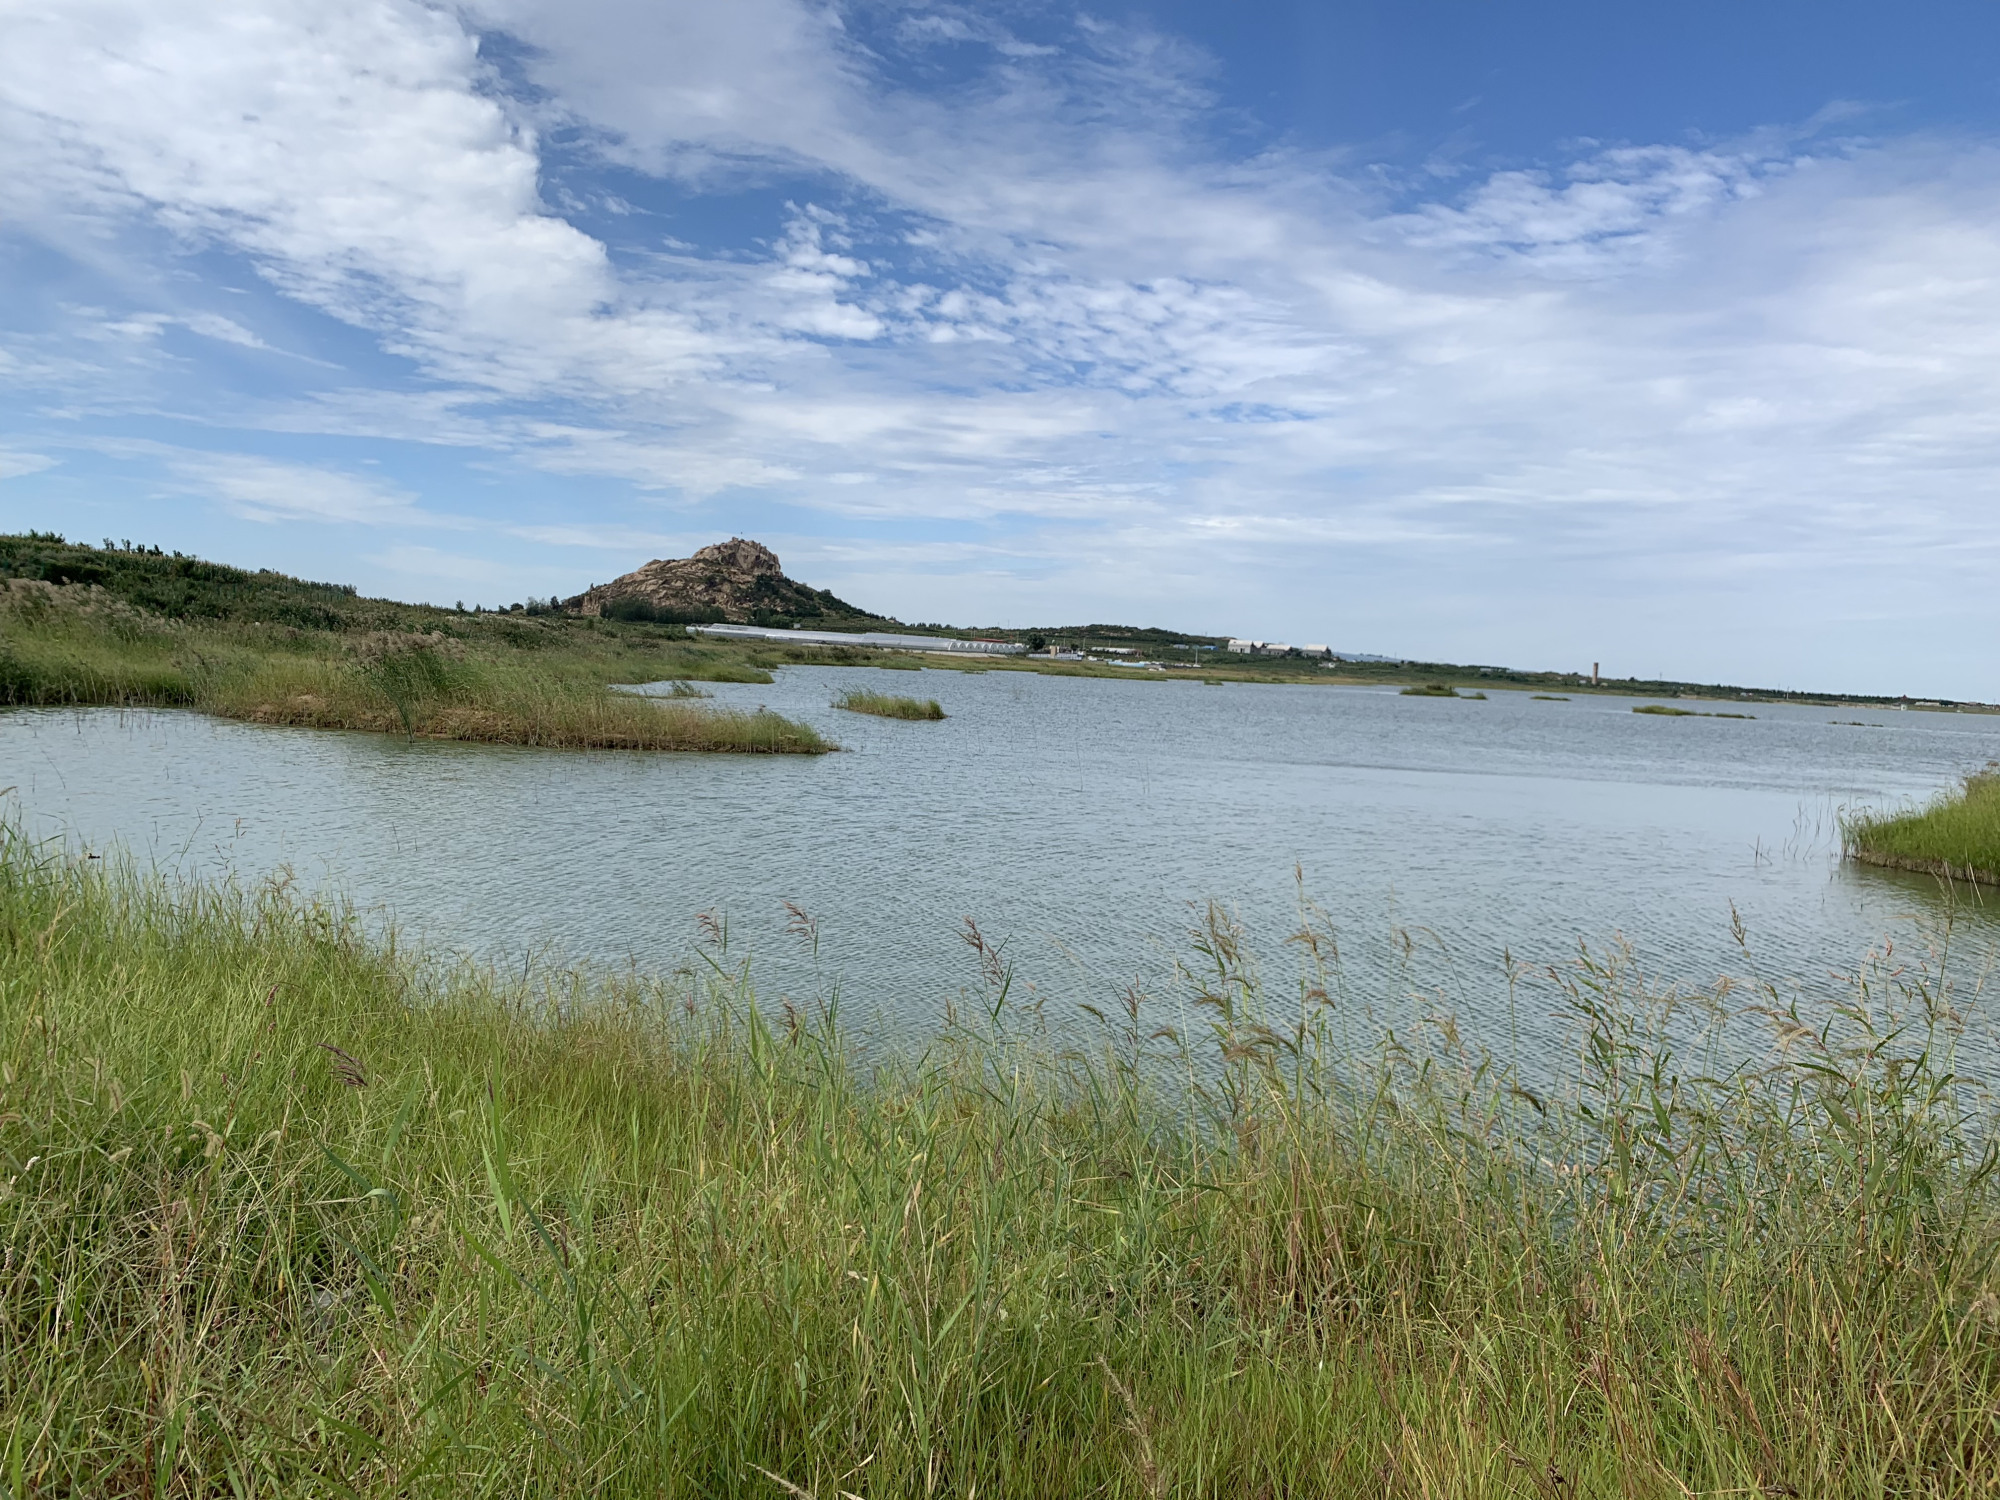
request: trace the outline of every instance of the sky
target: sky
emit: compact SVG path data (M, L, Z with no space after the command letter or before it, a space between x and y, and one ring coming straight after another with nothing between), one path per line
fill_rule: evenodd
M2000 700L2000 8L1985 0L1703 0L1618 6L1572 0L1159 0L1121 4L778 0L347 0L0 0L0 528L139 542L448 605L560 595L735 534L773 546L791 575L900 620L1023 626L1112 621L1432 659L1790 687Z

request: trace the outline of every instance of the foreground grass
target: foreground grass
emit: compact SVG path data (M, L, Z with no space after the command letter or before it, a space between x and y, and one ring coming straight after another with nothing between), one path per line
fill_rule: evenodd
M1944 878L2000 885L2000 772L1991 770L1968 778L1957 790L1944 794L1922 809L1892 814L1865 814L1850 818L1842 825L1847 856L1863 862L1933 874Z
M829 1017L759 1005L720 928L690 971L662 978L433 970L366 938L345 915L265 889L171 888L27 847L8 834L0 858L0 1474L13 1495L366 1496L1989 1495L2000 1465L1995 1161L1949 1067L1935 979L1867 971L1842 1015L1780 1018L1791 1051L1722 1081L1698 1076L1658 1040L1672 1020L1617 966L1586 962L1556 977L1582 1044L1569 1087L1530 1094L1465 1050L1451 1028L1354 1060L1332 1048L1328 935L1302 927L1306 968L1281 1020L1226 920L1209 915L1188 973L1201 1039L1156 1028L1138 994L1087 1052L1060 1059L1010 1042L1007 970L975 931L983 1030L949 1027L921 1063L865 1067Z
M833 748L809 727L766 712L744 713L607 691L615 683L671 677L770 681L768 673L643 627L590 629L577 622L433 613L430 630L323 630L213 619L169 620L85 586L0 579L0 702L49 705L105 703L184 706L252 722L397 733L418 737L566 748L818 753Z
M913 697L894 695L856 688L847 691L834 701L834 707L850 711L895 719L919 721L943 720L946 716L936 699L921 700Z

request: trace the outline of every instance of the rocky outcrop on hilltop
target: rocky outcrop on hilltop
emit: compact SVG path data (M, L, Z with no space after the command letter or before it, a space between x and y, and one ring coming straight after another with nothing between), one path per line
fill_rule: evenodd
M728 541L702 548L686 559L655 559L635 571L562 602L565 611L585 615L689 623L712 622L801 624L875 621L881 619L832 595L786 577L775 553L755 541L734 537Z

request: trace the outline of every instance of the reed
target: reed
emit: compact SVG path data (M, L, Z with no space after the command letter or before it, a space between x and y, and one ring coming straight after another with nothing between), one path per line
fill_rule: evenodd
M1690 710L1664 705L1650 704L1635 707L1631 710L1635 714L1672 717L1705 717L1719 719L1749 720L1754 719L1754 715L1730 711L1702 711Z
M663 650L631 637L561 634L541 624L498 617L467 624L460 630L333 632L166 620L90 590L0 579L0 702L47 705L104 703L185 707L252 722L559 748L819 753L835 748L810 727L764 711L749 713L698 706L686 678L770 682L767 671L675 643ZM613 683L680 678L669 699L611 692Z
M916 721L936 721L944 719L946 715L936 700L886 694L857 688L846 690L831 706L849 711L896 719Z
M770 1006L720 922L675 975L483 968L422 960L286 886L179 885L27 844L0 838L0 1481L13 1493L190 1496L1631 1495L1945 1496L1990 1493L2000 1465L2000 1238L1988 1113L1952 1069L1950 988L1920 963L1866 964L1845 1007L1806 1015L1763 992L1708 995L1699 1024L1774 1023L1772 1051L1727 1072L1674 1049L1689 999L1647 991L1616 952L1545 976L1576 1028L1573 1073L1538 1086L1495 1065L1445 1019L1349 1053L1331 933L1303 922L1297 983L1268 988L1228 918L1211 910L1191 936L1180 1011L1136 992L1094 1020L1096 1041L1056 1052L976 928L967 1008L918 1059L866 1055L839 1028L835 992Z
M1923 807L1888 813L1858 813L1843 821L1844 852L1857 861L1935 875L1943 878L2000 886L2000 769L1988 768Z

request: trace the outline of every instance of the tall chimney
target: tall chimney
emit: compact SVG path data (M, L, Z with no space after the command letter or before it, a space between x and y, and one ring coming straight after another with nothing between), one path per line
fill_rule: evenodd
M1592 680L1592 685L1595 686L1599 685L1599 671L1600 663L1593 661Z

